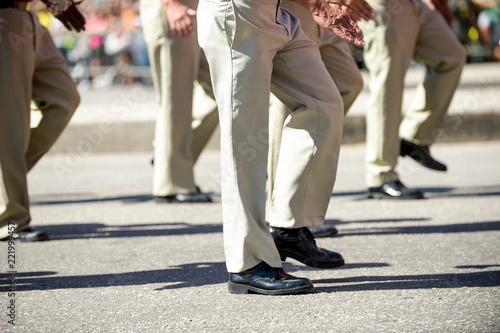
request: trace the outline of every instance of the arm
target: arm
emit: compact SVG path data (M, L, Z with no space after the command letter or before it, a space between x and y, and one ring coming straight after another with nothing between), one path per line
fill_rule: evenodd
M189 37L194 30L194 26L193 22L192 17L196 16L196 10L187 7L177 0L161 0L166 13L167 18L170 28L174 34L183 37Z
M46 4L47 8L57 19L61 21L66 28L71 31L73 29L78 32L85 30L85 19L78 9L77 9L76 5L83 1L75 2L75 3L71 0L41 0Z
M363 46L364 44L363 38L364 36L361 30L354 21L350 18L347 7L336 2L332 2L327 0L297 0L295 1L308 9L312 13L315 20L319 25L333 32L341 38L358 46Z

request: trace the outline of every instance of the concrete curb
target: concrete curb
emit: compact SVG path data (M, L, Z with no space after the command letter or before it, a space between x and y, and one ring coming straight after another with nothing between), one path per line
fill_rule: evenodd
M52 153L97 152L152 151L156 116L158 108L152 87L115 87L82 92L82 103L69 125L51 151ZM467 64L462 74L461 81L441 129L435 133L436 142L454 142L500 140L500 105L500 65L496 63ZM365 87L349 112L345 120L343 140L344 144L364 143L366 136L365 111L369 96L367 71L362 71ZM403 110L408 107L416 90L416 86L424 74L424 67L418 66L410 68L405 79L405 94ZM217 130L208 144L207 149L219 149L219 131Z
M122 122L115 124L112 132L108 133L99 132L99 128L94 124L77 124L69 126L52 149L50 153L67 153L116 152L152 151L152 144L154 136L154 121L144 121L140 122ZM436 142L457 142L480 141L500 140L500 114L492 112L483 114L475 114L453 115L447 116L437 136ZM346 117L344 128L343 144L353 144L364 143L366 138L366 128L365 117L361 116ZM218 128L205 149L216 150L220 147L219 143L220 133Z

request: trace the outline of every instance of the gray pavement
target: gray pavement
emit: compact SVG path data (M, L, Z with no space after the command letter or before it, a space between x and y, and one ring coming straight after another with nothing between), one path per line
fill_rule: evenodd
M49 243L16 243L15 282L6 276L8 243L0 242L2 263L0 332L10 332L310 332L500 332L500 141L460 143L438 143L432 150L435 156L449 165L448 173L429 171L407 159L402 159L399 168L402 179L408 186L423 188L428 199L402 202L364 199L364 145L343 145L337 181L325 222L336 225L339 231L338 237L318 239L318 245L343 253L347 264L340 269L326 270L311 269L293 260L284 263L285 271L312 279L316 291L306 295L286 296L234 295L228 293L222 241L219 154L217 150L205 151L196 168L197 182L203 190L213 192L215 201L211 204L155 204L151 197L152 172L149 152L97 153L71 152L49 154L31 171L29 179L34 225L48 231L53 239ZM15 328L7 322L11 299L15 302ZM15 286L15 296L9 296L6 290Z

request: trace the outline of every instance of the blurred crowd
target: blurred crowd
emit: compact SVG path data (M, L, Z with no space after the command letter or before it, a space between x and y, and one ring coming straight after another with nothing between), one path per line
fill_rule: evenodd
M500 34L500 0L449 0L449 4L455 18L452 28L454 32L462 43L468 50L469 58L469 62L492 61L500 61L500 47L498 46Z
M128 85L138 82L152 85L146 46L143 38L141 20L139 14L139 0L85 0L78 6L87 19L86 32L78 34L66 30L63 25L46 11L42 2L38 2L37 10L41 23L47 27L70 67L72 76L83 86L101 87L115 84ZM498 44L500 33L500 0L448 0L455 18L452 29L469 53L468 62L500 61L500 48ZM358 49L355 58L362 67L362 50Z
M51 16L45 9L43 3L39 2L38 15L41 23L48 28L57 46L65 58L75 80L82 86L96 87L109 86L115 84L128 85L138 82L146 84L151 84L148 55L142 32L142 27L139 12L139 0L117 0L107 1L85 0L78 6L86 19L85 31L78 34L67 30L60 21Z

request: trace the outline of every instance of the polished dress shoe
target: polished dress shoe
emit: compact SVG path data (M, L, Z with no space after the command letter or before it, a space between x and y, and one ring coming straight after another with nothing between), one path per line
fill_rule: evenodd
M332 237L337 234L338 234L338 230L332 225L322 225L324 226L316 227L310 227L308 228L311 232L315 238L323 238ZM270 223L266 222L267 227L269 228L269 224Z
M263 262L262 262L252 268L240 273L230 273L229 276L228 288L230 293L239 294L258 293L268 295L286 295L290 294L303 293L311 290L313 286L310 280L306 278L298 278L284 272L282 268L274 268Z
M30 229L20 230L22 231L17 231L10 236L7 237L0 240L5 241L9 240L12 235L12 239L16 241L25 242L47 241L50 239L48 235L45 231L37 229L29 228Z
M418 190L414 189L407 189L398 179L398 181L387 183L379 187L370 187L368 190L368 198L383 199L422 199L424 196L422 192Z
M319 227L310 227L308 228L312 234L315 238L321 238L332 237L337 234L338 234L338 230L332 225L328 225L324 225Z
M200 192L189 194L180 194L165 196L155 196L154 201L158 203L208 203L212 202L210 195Z
M283 262L289 257L294 259L308 266L318 268L336 268L344 265L344 260L341 254L321 248L317 247L314 237L308 228L304 227L299 229L285 229L270 227L270 231Z
M428 168L439 171L447 171L447 166L441 163L434 159L431 155L428 147L420 145L415 144L404 139L401 139L401 146L400 155L404 157L405 156L409 156L422 165Z

